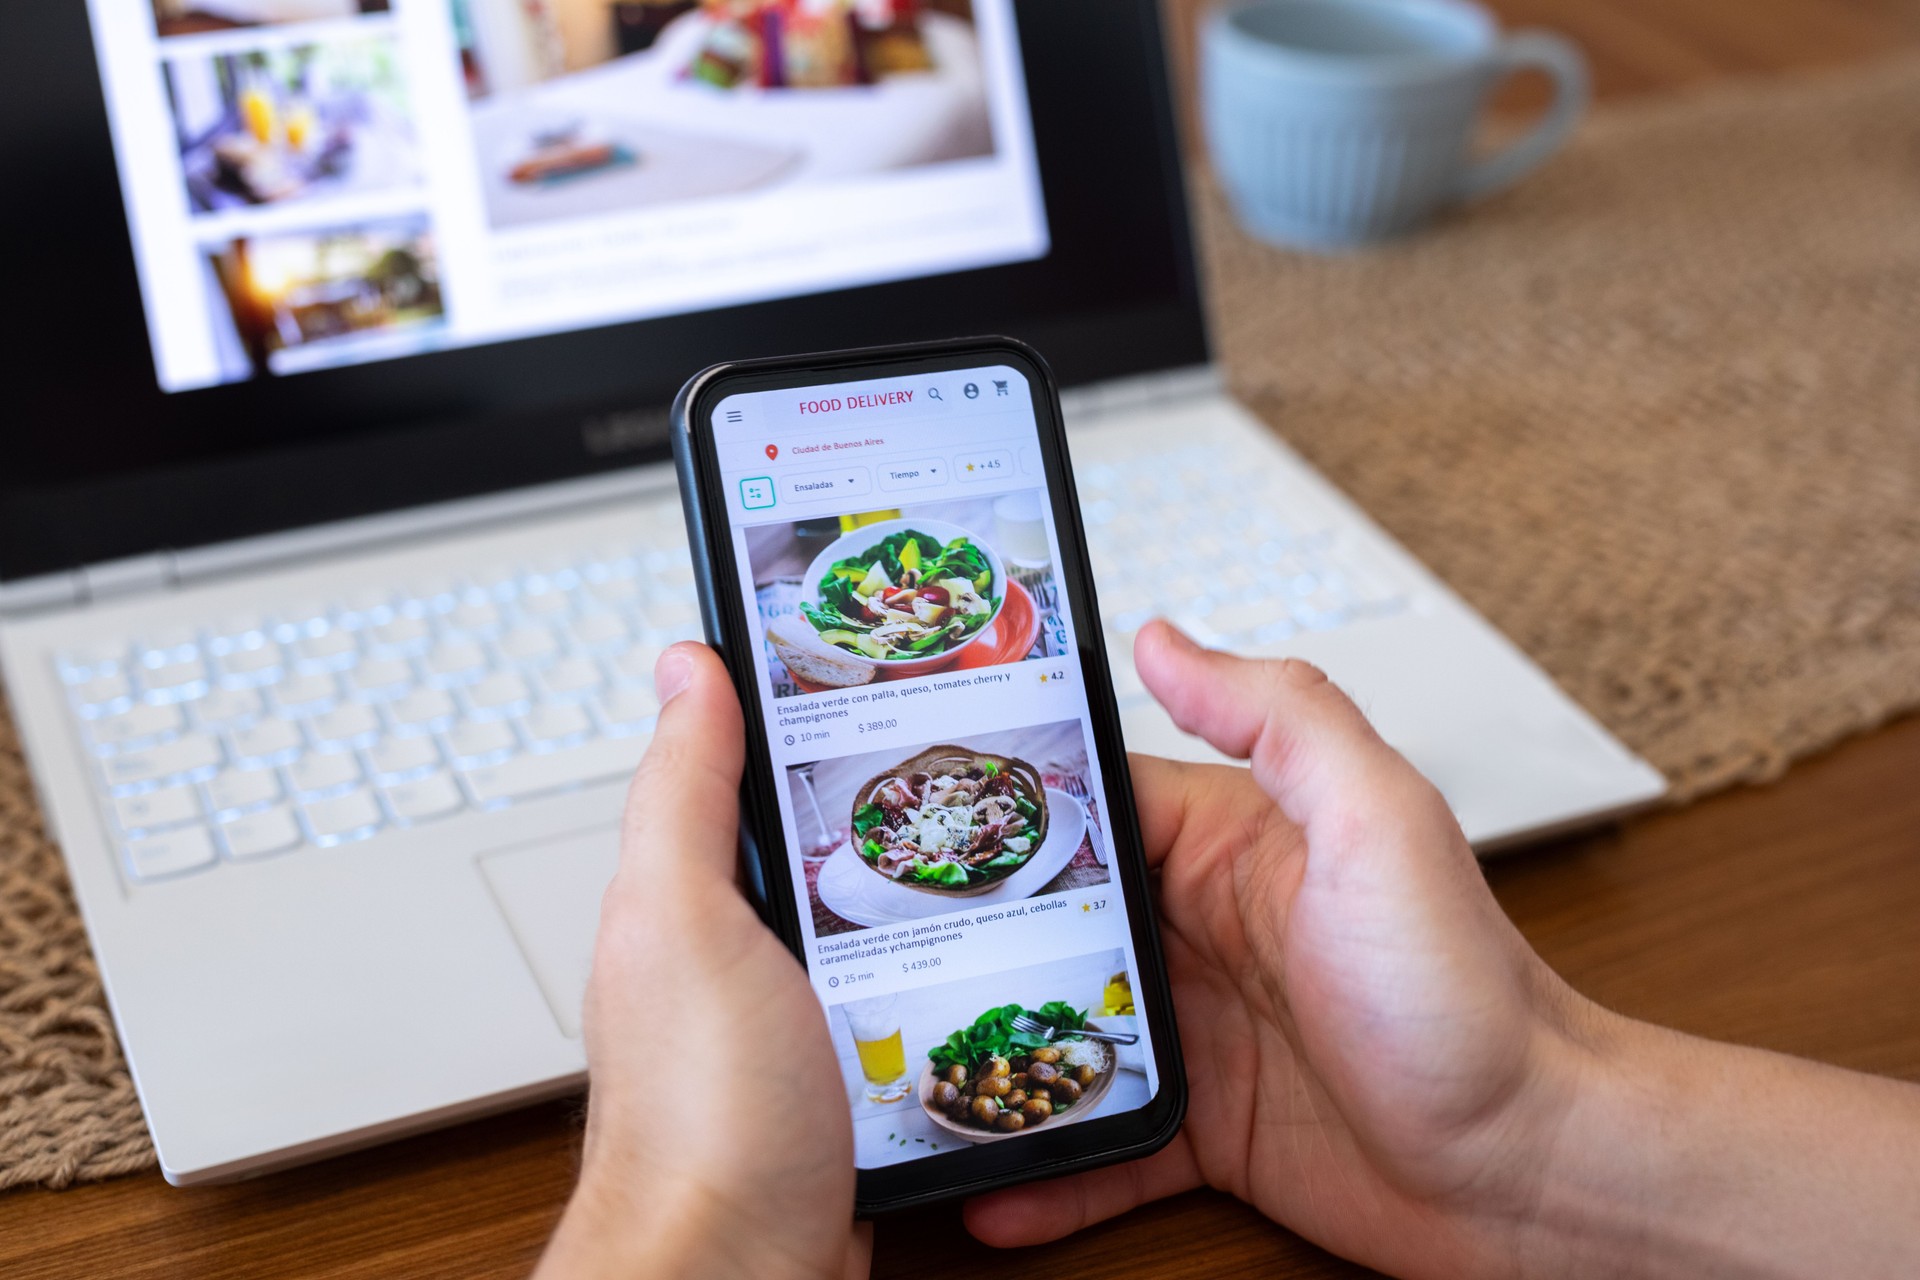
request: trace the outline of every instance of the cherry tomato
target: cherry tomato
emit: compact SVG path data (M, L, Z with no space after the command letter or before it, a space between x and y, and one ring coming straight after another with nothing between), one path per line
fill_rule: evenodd
M919 597L939 606L945 607L951 605L951 596L948 590L938 585L930 585L920 589L918 593Z

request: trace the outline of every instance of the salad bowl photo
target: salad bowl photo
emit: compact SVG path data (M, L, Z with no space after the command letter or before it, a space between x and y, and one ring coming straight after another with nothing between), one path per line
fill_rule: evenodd
M1048 795L1038 769L1022 759L948 745L931 747L873 777L855 793L851 829L856 852L873 873L904 887L940 896L969 897L986 893L1027 865L1044 844L1048 827Z
M1004 878L988 883L979 892L964 894L920 888L876 873L873 863L861 855L853 840L843 841L820 868L815 890L821 905L853 926L882 927L950 914L959 905L948 899L964 896L968 910L1024 900L1038 893L1070 864L1091 831L1086 809L1074 795L1051 786L1045 791L1047 823L1040 845L1022 865Z
M828 545L806 570L799 612L771 623L766 633L774 652L796 678L822 688L854 687L882 679L946 670L986 634L1004 607L1010 583L999 552L968 529L941 520L908 518L876 522L847 533Z

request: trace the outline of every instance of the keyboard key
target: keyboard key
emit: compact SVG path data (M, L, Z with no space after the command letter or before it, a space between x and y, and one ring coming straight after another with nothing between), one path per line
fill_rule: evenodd
M597 739L587 744L551 753L523 755L495 765L478 768L465 774L465 782L477 801L483 805L516 800L586 784L625 778L632 774L644 752L646 742L638 737Z
M397 617L372 628L370 640L376 651L389 654L404 654L424 650L431 638L431 628L424 619L412 617Z
M278 776L271 768L225 771L208 781L206 787L210 810L216 813L233 812L253 808L280 798L281 790Z
M341 669L352 665L358 657L358 641L350 631L328 629L317 635L306 636L296 641L295 650L303 669L314 671Z
M645 616L650 626L661 632L676 633L697 627L700 622L700 614L697 600L689 594L684 596L676 595L666 595L656 596L648 600L645 610Z
M197 733L187 733L171 742L136 752L126 752L103 762L102 767L109 785L117 788L138 786L171 778L189 778L195 780L211 775L223 759L221 749L216 739Z
M208 628L211 650L223 654L246 648L257 647L265 642L268 629L266 620L260 614L244 613L223 617Z
M491 675L472 686L466 693L467 704L473 712L482 716L489 714L502 715L524 711L531 698L531 692L523 679L515 673L505 672Z
M305 747L304 740L296 727L287 721L275 718L268 718L230 733L229 742L235 759L256 765L285 763L295 758Z
M56 661L63 679L70 684L77 684L96 677L125 671L129 658L125 644L110 642L96 643L61 652Z
M458 585L450 578L442 576L431 580L413 584L404 594L399 604L399 613L408 616L425 616L447 612L457 603Z
M332 630L329 608L324 602L311 600L293 603L276 611L276 619L270 633L283 644L295 645L302 640L322 635Z
M384 793L389 805L402 820L416 823L447 816L465 807L465 797L450 774L440 773L388 788Z
M639 584L631 577L615 577L604 581L594 583L587 588L588 594L597 602L605 607L617 609L639 604L641 596Z
M283 653L279 646L263 644L255 647L235 649L216 658L215 663L222 682L230 687L239 687L272 682L280 678L283 671Z
M519 664L543 660L558 654L560 647L558 639L549 628L521 626L513 629L501 636L497 643L501 655L509 662Z
M351 754L314 753L302 757L287 768L288 779L295 790L303 795L321 795L358 782L362 776L358 760Z
M73 700L83 711L104 712L124 707L131 695L131 686L125 674L117 671L87 678L73 687Z
M196 722L204 727L218 728L230 726L259 715L265 705L258 691L215 688L204 697L187 703Z
M351 703L342 705L309 721L309 730L318 745L342 747L369 745L381 730L381 723L378 713L371 707Z
M616 690L597 703L597 709L610 732L631 732L651 725L660 710L659 701L651 689L628 688Z
M305 838L290 809L285 806L276 806L259 812L236 818L221 824L218 829L229 857L242 860L279 853L303 844Z
M489 599L468 597L447 615L447 625L462 631L482 633L489 632L501 625L501 618L498 607Z
M329 708L338 698L338 688L335 677L329 674L313 674L296 677L273 687L270 694L277 709L285 715L302 716L317 714Z
M446 641L427 653L421 663L434 684L453 685L469 683L485 674L489 664L485 650L478 643L468 640Z
M649 572L650 588L656 595L671 594L679 596L694 606L697 616L697 603L694 596L694 578L690 555L682 538L673 540L678 544L670 550L655 553L649 556Z
M625 647L631 639L626 624L619 616L612 614L593 614L577 621L569 631L574 647L583 651L596 653L609 652Z
M97 746L107 750L116 750L158 740L185 727L185 716L177 705L142 705L134 705L124 712L97 720L90 727L90 735Z
M572 607L571 597L565 592L549 586L545 589L536 589L523 594L519 600L519 608L524 615L535 618L551 618L570 611Z
M520 720L520 726L532 745L538 748L546 748L588 735L593 731L593 723L585 709L575 705L559 704L538 706Z
M656 664L664 651L661 647L650 645L638 645L613 660L611 665L615 675L625 681L651 688Z
M149 701L175 701L196 697L205 692L208 686L206 665L197 655L188 659L154 667L143 667L139 676L141 686Z
M190 826L169 833L129 844L126 850L129 866L134 876L141 879L162 878L202 868L216 862L217 854L211 836L204 827Z
M369 588L354 593L344 602L336 615L338 625L349 630L374 628L392 620L394 616L393 602L390 593L377 588Z
M197 659L198 635L194 627L176 626L157 630L142 638L135 646L135 658L141 665L151 668L163 667Z
M384 783L398 782L427 770L437 768L440 762L440 754L437 745L431 737L389 738L382 740L368 750L368 762L376 779Z
M583 696L598 688L603 682L603 675L597 664L585 658L566 658L556 663L535 677L537 684L547 697L557 699L571 699Z
M200 818L199 797L192 786L180 786L116 800L114 806L116 818L122 830L130 833L173 826Z
M365 790L357 790L341 795L312 802L301 807L308 828L317 843L332 844L365 837L374 833L384 821L384 815L374 794Z
M444 744L450 757L462 767L492 762L510 754L518 749L518 740L510 727L504 722L477 722L467 721L459 724L446 735Z
M452 697L444 691L433 689L421 689L409 694L388 706L388 713L396 726L428 730L441 728L456 715L457 708Z
M406 660L397 658L377 658L363 661L345 673L343 679L350 693L366 700L384 700L402 695L414 687L416 682L414 670Z
M1283 596L1271 593L1250 592L1241 598L1220 606L1212 616L1214 625L1237 641L1244 643L1254 634L1276 623L1287 621L1290 616L1289 604Z

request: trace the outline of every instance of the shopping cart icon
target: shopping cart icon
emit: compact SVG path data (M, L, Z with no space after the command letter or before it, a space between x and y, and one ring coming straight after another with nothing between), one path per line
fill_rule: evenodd
M1009 382L1004 380L993 380L997 395L1001 396L1005 396L1009 394Z

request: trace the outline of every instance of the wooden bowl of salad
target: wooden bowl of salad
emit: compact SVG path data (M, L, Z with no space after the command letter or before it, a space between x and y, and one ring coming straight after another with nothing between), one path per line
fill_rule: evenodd
M928 1051L917 1085L917 1098L930 1121L948 1133L971 1143L995 1142L1044 1128L1057 1128L1093 1116L1105 1100L1119 1068L1113 1045L1073 1037L1067 1030L1050 1043L1014 1030L1009 1021L1021 1006L1009 1005L987 1010L970 1026L959 1029ZM1101 1030L1100 1024L1062 1002L1051 1002L1032 1013L1052 1025Z
M944 521L904 517L865 525L833 541L808 567L798 616L780 619L768 632L776 653L795 675L825 687L850 687L886 678L928 673L949 667L989 629L1004 604L1008 578L1000 553L969 530Z
M1031 861L1045 841L1048 829L1047 797L1043 778L1036 766L1019 758L943 744L931 747L874 776L855 792L851 822L853 849L869 869L898 885L923 892L961 898L988 892Z

